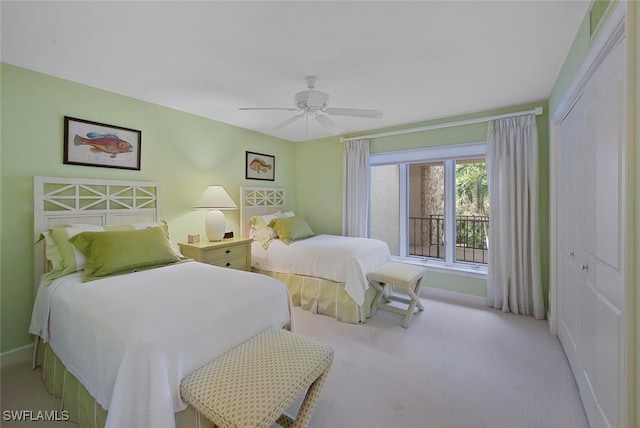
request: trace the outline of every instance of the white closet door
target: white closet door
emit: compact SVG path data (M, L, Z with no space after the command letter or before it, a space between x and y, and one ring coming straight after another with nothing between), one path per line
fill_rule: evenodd
M558 226L558 334L576 378L587 415L592 428L611 428L620 426L623 422L624 361L624 322L623 318L624 298L625 241L624 228L625 199L624 126L625 121L624 60L625 44L623 39L609 53L585 86L579 101L560 124L558 142L557 222Z
M624 338L622 310L624 306L624 258L623 233L624 229L624 147L624 41L622 41L609 54L591 79L582 98L584 109L584 207L585 229L583 272L584 276L584 298L582 310L585 327L583 338L584 372L591 389L595 403L592 422L592 427L618 427L621 413L619 406L623 384L621 373Z
M558 290L558 334L574 372L575 377L579 380L582 372L582 365L579 357L580 331L580 306L577 301L580 297L579 281L580 265L578 261L582 259L581 230L582 211L580 194L583 183L581 176L582 163L580 146L582 142L583 116L581 101L579 100L562 122L559 129L558 160L559 177L557 194L558 200L558 282L560 286Z

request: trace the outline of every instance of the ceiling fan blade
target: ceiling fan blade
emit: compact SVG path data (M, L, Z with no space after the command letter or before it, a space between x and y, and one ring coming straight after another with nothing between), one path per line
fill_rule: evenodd
M349 116L369 118L380 118L383 116L383 112L380 110L358 109L344 108L327 108L324 112L330 115L336 115Z
M293 108L266 108L256 107L254 108L238 108L238 110L279 110L292 111L296 111L299 109Z
M302 114L294 116L290 118L278 125L273 128L275 129L280 129L289 125L293 123L302 118L305 114L306 113L302 113Z
M316 119L320 125L327 129L331 132L341 132L341 129L332 121L325 115L318 115L317 114Z

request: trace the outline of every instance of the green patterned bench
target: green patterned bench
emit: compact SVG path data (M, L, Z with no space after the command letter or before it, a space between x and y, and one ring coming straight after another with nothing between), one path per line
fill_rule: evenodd
M426 269L420 266L398 262L389 262L380 266L373 271L367 274L367 280L377 291L373 301L370 315L374 316L378 309L384 309L404 316L402 327L408 328L414 314L416 307L423 312L424 307L419 298L420 291L426 273ZM408 299L392 295L387 296L383 296L386 285L393 285L393 289L402 291L408 295ZM399 308L381 300L385 299L397 301L408 304L408 308Z
M333 361L333 349L309 339L282 329L270 328L190 374L181 383L181 394L184 400L219 427L226 428L270 427L275 423L285 427L307 427L323 384ZM284 412L306 391L306 395L295 420Z

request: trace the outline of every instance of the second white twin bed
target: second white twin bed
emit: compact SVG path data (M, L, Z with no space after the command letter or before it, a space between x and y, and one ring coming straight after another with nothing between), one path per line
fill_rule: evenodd
M331 316L343 322L358 323L366 321L375 291L367 283L366 274L390 260L390 252L387 243L376 239L348 237L313 233L303 220L293 222L286 218L296 214L286 211L285 192L283 188L245 187L241 189L241 222L244 236L255 237L252 246L252 270L274 277L286 284L292 297L293 304L315 313ZM284 233L285 237L279 236L278 232Z

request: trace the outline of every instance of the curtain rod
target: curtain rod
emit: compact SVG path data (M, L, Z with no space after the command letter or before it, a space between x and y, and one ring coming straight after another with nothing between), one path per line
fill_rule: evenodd
M361 139L374 138L398 135L417 132L463 125L485 122L492 120L525 115L532 114L539 115L543 114L543 107L536 107L535 109L531 110L517 112L465 120L425 126L394 131L385 132L354 137L344 138L339 139L341 142L358 140Z

